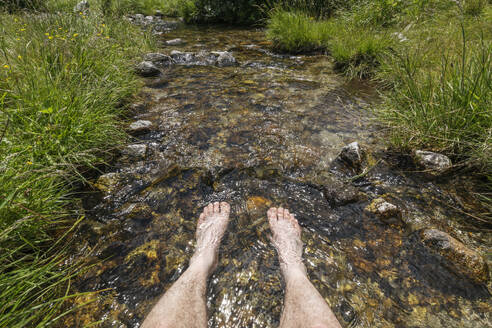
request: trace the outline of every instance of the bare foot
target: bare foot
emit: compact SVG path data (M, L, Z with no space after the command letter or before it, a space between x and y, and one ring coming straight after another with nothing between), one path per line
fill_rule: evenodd
M301 238L301 228L295 218L287 209L281 208L270 208L267 213L271 231L274 233L271 239L278 253L282 271L285 277L293 273L298 273L306 275L306 270L304 265L302 262L302 254L303 246Z
M215 268L217 264L218 252L219 245L228 225L230 212L230 205L225 202L215 202L206 206L200 216L197 224L196 237L197 243L195 252L190 261L190 266L197 267L206 270L207 274L210 274Z

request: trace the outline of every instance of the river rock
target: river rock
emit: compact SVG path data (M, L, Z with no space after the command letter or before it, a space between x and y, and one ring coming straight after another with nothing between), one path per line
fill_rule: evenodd
M488 265L480 254L476 251L469 248L462 243L445 232L435 229L426 229L419 232L423 243L429 250L442 256L447 261L446 263L450 269L457 273L466 277L478 284L483 284L487 282L489 278L489 272Z
M177 63L184 64L188 64L193 62L196 60L196 56L194 53L188 52L183 52L175 50L173 50L170 54L171 58Z
M121 175L118 173L111 172L100 176L94 184L94 188L95 187L99 190L104 193L109 194L113 193L118 187L121 181Z
M175 29L179 26L179 22L173 21L163 21L160 17L157 21L156 19L152 28L152 32L154 33L163 32L161 33L168 32L169 32Z
M154 14L154 16L159 17L163 17L164 16L162 12L160 10L156 10Z
M184 41L182 39L178 38L174 39L165 41L165 45L172 46L178 46L184 44Z
M450 159L446 156L442 154L426 151L417 150L414 155L416 160L418 164L427 169L435 173L441 173L447 170L452 167L452 163Z
M233 66L237 65L237 61L236 58L229 52L226 51L222 52L215 52L212 54L218 54L218 56L216 60L216 65L220 67L224 67Z
M392 224L402 224L401 218L402 214L400 209L396 206L388 202L382 198L375 198L365 209L365 211L373 214L380 218L384 222Z
M144 56L144 61L150 62L154 65L160 67L166 67L171 65L174 63L173 59L169 56L164 54L158 53L149 53Z
M129 129L130 132L134 134L137 134L149 132L151 127L152 127L152 122L145 120L139 120L130 124Z
M86 13L89 9L90 6L88 1L84 0L76 4L73 9L73 12L78 13L83 12L81 13Z
M153 215L152 214L152 210L147 204L143 203L132 203L124 210L124 214L125 212L127 218L138 221L143 221L152 219Z
M334 207L346 205L358 201L360 197L358 190L353 186L349 183L345 183L337 179L331 179L329 183L323 185L323 192L326 199L330 204L330 206Z
M348 164L354 167L360 167L364 158L364 153L358 142L353 142L347 145L348 146L343 147L339 155L340 159L341 159Z
M141 76L144 77L150 77L157 76L161 73L160 72L159 68L151 62L149 61L143 61L136 66L136 73Z
M143 144L132 144L125 147L122 151L122 155L132 159L144 159L146 155L147 151L147 145Z

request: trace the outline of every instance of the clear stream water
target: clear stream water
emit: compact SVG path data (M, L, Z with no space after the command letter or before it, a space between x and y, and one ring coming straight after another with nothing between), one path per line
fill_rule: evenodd
M415 170L407 156L386 154L381 141L374 138L368 110L377 99L374 89L363 83L347 82L333 72L331 59L326 56L282 56L272 53L261 30L210 28L182 28L163 35L163 40L180 37L187 43L177 47L163 47L160 52L183 51L231 51L241 65L235 67L195 66L172 66L159 78L147 80L142 106L136 106L134 120L150 120L153 124L151 131L134 138L134 143L146 146L145 155L123 154L109 171L116 185L99 192L92 191L85 201L87 219L77 234L79 255L90 253L93 266L75 285L80 292L102 290L98 293L81 296L74 301L75 305L91 303L64 319L64 326L82 327L90 322L98 322L98 327L138 327L152 306L186 268L193 251L196 220L203 206L212 201L229 201L232 206L232 218L220 250L220 263L208 286L209 327L275 327L279 322L284 294L277 256L267 237L269 232L265 213L270 206L285 206L295 213L303 229L304 257L311 280L330 305L344 327L491 327L492 304L488 286L478 286L448 270L443 260L429 252L418 239L417 229L432 227L445 231L485 254L491 245L490 235L480 233L458 209L466 199L466 180L431 181ZM368 174L358 179L351 179L355 173L334 161L342 146L358 140L368 151ZM381 196L401 208L406 225L390 225L363 211L372 199Z

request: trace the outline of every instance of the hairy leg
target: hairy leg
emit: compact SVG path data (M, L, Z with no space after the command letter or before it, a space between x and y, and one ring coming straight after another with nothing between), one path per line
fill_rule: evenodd
M340 324L324 299L308 279L305 266L302 261L302 251L303 247L301 239L301 229L297 221L294 217L287 209L279 208L270 208L268 212L268 220L273 234L272 241L278 253L280 261L281 269L286 285L286 291L283 312L281 318L280 328L341 328Z
M197 247L188 268L182 275L161 298L148 315L142 324L142 328L202 328L207 327L206 298L206 288L208 278L215 268L217 264L218 250L221 240L227 227L230 211L230 205L224 202L220 203L216 202L205 207L198 221L196 235L197 243Z

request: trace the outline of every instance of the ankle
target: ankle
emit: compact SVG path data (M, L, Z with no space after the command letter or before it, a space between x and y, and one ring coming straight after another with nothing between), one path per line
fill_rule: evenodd
M190 260L189 269L197 273L205 274L208 278L211 274L215 269L217 264L217 255L215 251L210 249L206 249L195 253Z
M305 267L303 263L297 263L293 264L281 264L281 269L284 279L287 284L293 281L300 279L306 279L307 277L307 272Z

